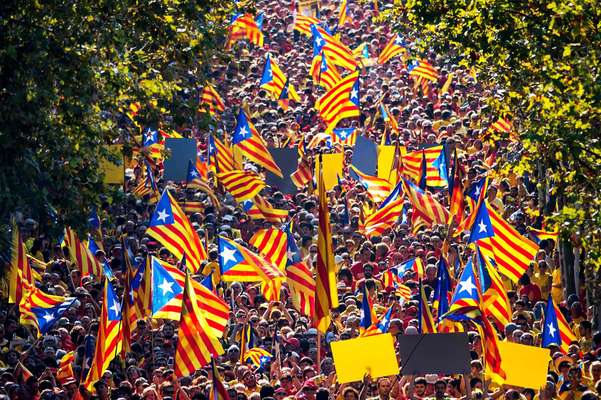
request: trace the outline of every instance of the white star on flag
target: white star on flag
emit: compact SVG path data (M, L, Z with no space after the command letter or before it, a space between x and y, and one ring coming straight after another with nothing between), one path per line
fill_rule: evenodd
M159 210L158 213L157 220L162 221L164 224L169 216L169 212L168 214L165 209L163 210Z
M357 99L358 97L358 93L357 89L353 87L352 91L351 92L351 96L350 94L351 99Z
M54 320L55 318L54 314L52 313L45 313L42 317L46 322L50 322Z
M242 126L239 131L239 135L244 136L246 136L248 133L248 131L247 131L245 126Z
M556 329L552 323L549 323L547 326L549 331L549 335L554 338L555 336Z
M479 231L479 233L486 233L487 231L487 227L485 223L481 220L478 225Z
M470 296L472 292L472 291L476 289L476 287L472 281L472 277L469 277L466 281L462 281L459 283L460 287L460 289L459 293L466 291Z
M115 301L110 309L111 310L112 310L114 314L118 315L120 313L121 309L119 303Z
M163 278L163 282L159 285L157 286L161 289L163 296L167 294L168 293L173 293L173 289L172 288L173 282L170 282Z
M236 250L233 249L225 246L221 254L224 264L228 264L230 262L236 262L236 258L235 256Z

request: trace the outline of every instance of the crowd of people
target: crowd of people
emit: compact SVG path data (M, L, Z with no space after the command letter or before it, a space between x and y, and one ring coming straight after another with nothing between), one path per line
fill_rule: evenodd
M481 337L473 323L462 323L468 335L472 361L470 374L413 376L402 374L339 385L329 343L359 337L362 295L368 292L379 320L393 306L388 332L395 337L418 333L418 277L410 270L400 279L413 293L405 300L383 282L385 270L419 257L424 267L423 286L430 300L436 284L438 264L444 256L450 269L453 288L473 250L467 245L469 232L452 239L445 224L412 229L412 208L407 201L407 215L381 236L365 237L360 228L368 195L347 173L353 149L345 145L345 175L328 194L340 307L332 311L334 321L325 335L317 332L310 317L301 314L293 305L288 287L284 284L280 301L267 301L255 283L219 283L215 289L231 307L229 324L221 341L226 353L214 360L231 400L287 399L324 400L455 398L504 398L508 400L597 399L601 396L601 333L593 328L591 310L582 292L566 296L556 241L544 239L529 269L518 282L502 279L511 304L511 322L498 331L499 340L540 347L544 312L549 295L558 304L576 338L565 354L556 346L549 347L551 358L545 387L527 389L495 384L485 371ZM13 400L91 398L168 400L178 398L207 399L211 396L212 376L210 365L189 377L177 379L174 374L174 356L178 341L178 321L154 319L138 320L128 356L114 360L90 393L79 388L87 369L86 348L96 338L103 290L101 281L81 276L78 267L60 243L50 240L36 222L21 215L18 226L30 256L47 264L36 286L51 295L74 296L78 299L45 335L38 338L33 329L20 323L18 306L4 302L0 310L0 397ZM523 235L528 235L528 227L542 227L541 199L533 176L515 174L504 177L494 173L498 160L520 157L520 141L503 140L489 141L484 136L496 116L490 114L486 104L488 97L502 97L504 92L481 81L453 55L427 52L422 56L439 71L439 80L425 96L408 73L404 56L361 68L361 117L340 123L379 144L386 129L376 104L380 97L399 124L399 133L387 141L414 150L428 144L444 143L465 173L465 189L485 175L492 177L486 201ZM312 40L293 28L295 19L287 1L259 0L254 5L264 16L262 28L265 37L263 49L240 40L231 48L233 62L213 67L211 79L227 105L213 132L218 138L233 133L238 107L248 107L252 122L270 147L297 147L299 141L307 143L326 128L313 105L324 89L315 86L308 72L313 57ZM124 244L141 260L150 254L177 265L178 260L146 233L154 207L147 197L138 199L132 192L140 178L141 166L127 166L125 201L117 203L106 202L97 210L101 221L103 248L94 255L109 264L114 276L113 285L120 299L124 294ZM168 188L176 199L201 201L204 209L188 215L193 227L208 246L208 259L195 279L202 280L208 273L219 271L219 253L214 241L219 234L251 248L248 241L257 230L274 224L249 218L242 207L228 193L220 193L220 205L212 204L206 193L161 179L157 173L159 190ZM314 271L318 249L318 199L308 185L291 196L268 186L261 194L276 208L287 210L302 260ZM368 4L348 1L348 13L352 20L340 28L341 40L353 49L365 42L371 57L376 58L394 34L392 24L372 20L377 11ZM301 102L291 101L287 112L259 85L266 53L276 60L300 95ZM254 346L266 349L273 357L259 367L241 358L240 331L248 323L253 328ZM320 21L332 28L338 24L338 2L321 1ZM416 31L407 23L393 28L402 35L408 52L418 53ZM57 374L64 356L73 350L72 376L64 380ZM323 142L306 150L308 156L337 151ZM449 208L447 189L431 190L441 204ZM198 132L199 152L207 152L207 134ZM451 73L453 77L447 92L439 91ZM343 215L348 208L348 223ZM7 297L5 278L3 294Z

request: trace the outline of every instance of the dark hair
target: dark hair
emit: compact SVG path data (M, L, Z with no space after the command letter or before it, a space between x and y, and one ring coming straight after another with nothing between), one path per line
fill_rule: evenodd
M316 394L316 400L328 400L329 398L329 392L328 390L324 388L319 388Z
M265 399L267 400L272 399L275 392L274 388L271 386L268 385L261 387L260 392L259 391L261 399Z

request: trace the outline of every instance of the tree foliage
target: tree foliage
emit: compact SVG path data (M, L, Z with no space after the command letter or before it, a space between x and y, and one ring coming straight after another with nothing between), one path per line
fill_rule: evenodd
M539 191L540 211L549 215L549 221L560 227L564 238L571 238L572 243L583 248L586 255L585 264L592 291L596 290L593 282L598 281L601 258L601 176L599 172L601 167L601 83L600 76L601 46L601 12L595 0L550 1L536 0L408 0L396 3L384 16L413 27L423 40L423 47L458 55L464 67L476 69L479 79L503 95L488 99L496 116L511 113L523 147L521 157L501 162L500 173L527 172L536 179Z
M127 143L138 130L125 115L132 104L140 103L139 126L194 129L202 128L208 122L198 117L198 89L209 76L211 64L221 60L225 28L233 3L216 0L195 1L191 0L94 0L68 1L6 0L0 6L0 155L2 162L0 173L0 222L5 223L11 213L19 210L43 223L56 219L76 227L85 226L90 208L105 190L98 161L106 155L102 145L116 142Z

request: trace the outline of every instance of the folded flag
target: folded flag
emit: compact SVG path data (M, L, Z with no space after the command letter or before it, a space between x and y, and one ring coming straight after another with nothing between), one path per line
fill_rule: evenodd
M424 191L405 178L403 178L404 189L407 196L410 201L413 208L413 218L419 217L424 225L429 226L436 224L443 225L447 223L449 214L447 209L436 200L432 196L429 192Z
M418 305L418 321L419 333L424 334L437 332L436 327L428 302L424 289L421 279L419 284L420 288L420 292L419 295L420 299Z
M286 278L291 292L291 296L294 307L302 314L309 317L314 316L315 306L315 289L316 285L315 280L311 271L301 259L301 254L294 239L294 235L291 232L290 223L285 225L284 231L286 234L287 245L286 254Z
M234 170L236 166L234 159L232 150L230 146L212 135L209 135L208 142L208 164L217 172L226 172Z
M241 203L243 209L251 219L255 220L258 219L262 219L272 223L281 223L285 221L288 216L288 210L274 208L269 201L259 194L252 199L246 200Z
M65 297L46 294L38 288L32 288L26 295L19 306L20 320L22 324L33 326L38 331L38 337L46 334L71 306L72 306L76 299L75 297Z

